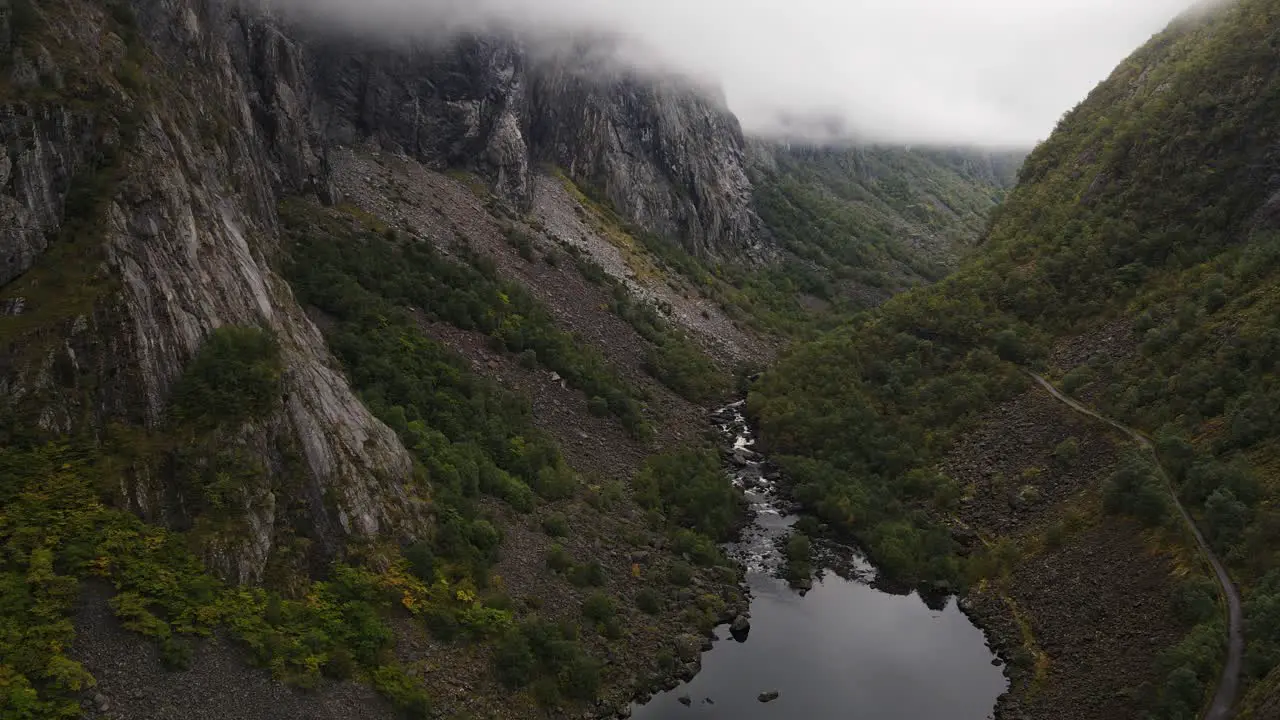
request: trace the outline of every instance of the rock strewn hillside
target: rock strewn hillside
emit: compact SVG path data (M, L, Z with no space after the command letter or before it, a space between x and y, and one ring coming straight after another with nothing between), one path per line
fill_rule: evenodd
M1154 552L1179 557L1194 547L1179 526L1159 474L1129 452L1094 481L1093 496L1065 500L1037 488L1037 481L1007 477L1009 507L987 508L980 518L993 532L983 545L961 544L953 532L977 489L942 461L951 452L973 451L972 434L1002 402L1019 402L1028 386L1017 365L1045 368L1069 391L1094 401L1104 413L1155 436L1160 461L1246 594L1246 681L1257 682L1242 708L1262 707L1274 687L1277 568L1273 474L1277 433L1274 408L1277 154L1276 118L1280 116L1274 54L1280 7L1268 0L1244 1L1196 11L1174 23L1117 68L1024 163L1017 188L996 212L982 244L955 274L938 284L894 298L860 324L792 353L761 384L751 403L775 452L793 454L802 497L832 524L861 538L877 557L904 577L964 583L974 590L1007 587L1014 598L1037 588L1041 535L1052 531L1071 547L1056 525L1083 511L1086 526L1128 515L1147 525L1140 535ZM1196 717L1216 683L1226 638L1204 565L1191 559L1175 563L1165 582L1182 609L1168 627L1184 637L1172 648L1145 647L1144 664L1160 674L1124 691L1125 716L1149 712L1156 718ZM1077 644L1089 627L1057 624L1075 610L1072 589L1008 609L1005 622L985 621L1016 643L1035 639L1046 655L1024 654L1001 712L1059 718L1059 709L1036 705L1043 692L1071 704L1080 717L1114 717L1116 709L1095 701L1118 673L1081 685L1054 667L1109 667L1116 650L1104 643ZM1092 584L1098 593L1120 592L1122 565L1099 554ZM985 450L997 467L1023 462L1029 448L1018 446Z
M721 272L749 281L774 252L754 213L743 137L724 107L674 80L580 73L573 57L534 57L510 37L469 37L447 47L393 47L304 31L222 0L9 0L0 14L0 342L0 585L15 602L0 613L0 637L15 651L0 663L0 700L39 718L122 711L160 718L188 700L164 694L224 692L222 706L255 718L269 701L231 699L244 677L254 698L280 697L299 715L316 706L274 682L336 692L334 709L363 694L344 681L370 684L399 712L523 717L550 706L604 715L693 671L712 625L743 610L734 572L717 549L739 504L705 445L702 406L725 397L734 370L768 360L773 342L748 325L755 311L739 296L708 293ZM142 678L208 661L211 671L148 686L119 667L144 659ZM123 626L147 642L110 643ZM105 581L82 599L86 579ZM688 476L656 478L675 466Z

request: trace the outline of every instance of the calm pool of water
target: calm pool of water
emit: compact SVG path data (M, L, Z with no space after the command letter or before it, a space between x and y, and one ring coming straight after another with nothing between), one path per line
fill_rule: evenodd
M953 720L982 720L991 716L995 701L1007 686L1000 668L991 665L992 656L981 633L949 600L943 610L932 610L916 595L889 595L858 581L849 581L830 574L803 597L772 577L752 576L751 631L743 644L730 639L727 627L717 630L722 639L702 659L702 671L691 681L632 710L638 720L673 720L683 718L768 719ZM778 690L780 697L769 703L758 702L759 693ZM686 695L693 701L689 707L680 703L679 698Z
M803 597L774 575L782 560L776 546L795 520L782 509L772 474L756 456L741 461L732 481L743 489L758 514L739 542L729 546L727 551L746 565L751 592L751 630L743 643L731 639L727 626L716 630L722 640L702 656L702 670L693 680L631 709L636 720L678 720L688 718L722 718L726 720L984 720L991 717L996 699L1007 687L982 634L949 598L934 600L932 609L918 594L896 595L873 588L874 569L857 561L845 578L828 571ZM755 442L737 403L717 413L717 422L733 448L749 450ZM778 691L778 699L761 704L759 694ZM692 702L687 706L679 701L684 696Z

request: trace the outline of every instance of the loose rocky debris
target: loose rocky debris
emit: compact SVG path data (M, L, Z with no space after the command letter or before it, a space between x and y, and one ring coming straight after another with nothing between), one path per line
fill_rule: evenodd
M685 278L660 270L635 244L636 240L615 229L604 227L594 211L584 207L571 195L563 178L543 174L536 179L532 215L536 223L545 228L545 236L567 247L577 248L617 281L621 282L636 296L660 309L668 319L693 332L695 337L709 352L739 360L765 362L773 353L762 339L743 329L726 315L717 303L703 296Z
M195 720L343 720L361 718L393 720L398 715L371 687L350 682L328 682L313 690L292 689L273 680L269 671L249 666L234 642L221 636L195 642L190 670L171 671L164 667L153 641L123 628L107 603L111 593L107 586L87 585L75 621L76 639L69 655L83 664L97 679L97 686L85 692L82 704L85 718L108 720L170 720L177 718Z
M954 536L973 553L1003 539L1015 542L1019 556L1007 577L979 585L962 600L961 608L985 631L1010 680L1010 690L997 702L996 717L1002 720L1106 720L1139 716L1139 689L1158 681L1155 658L1180 640L1184 633L1170 603L1175 580L1172 558L1154 549L1150 538L1134 520L1101 514L1100 488L1116 465L1121 439L1102 426L1078 417L1042 392L1032 390L988 412L943 461L941 470L961 483L965 493L954 519ZM1067 439L1075 439L1079 452L1069 464L1054 450Z
M1061 511L1061 504L1082 491L1098 489L1116 463L1117 439L1104 428L1070 411L1044 392L1033 389L987 412L978 426L965 436L941 463L942 472L959 483L963 491L961 515L967 524L998 535L1017 535L1045 525ZM961 539L972 546L977 538L960 530ZM1057 450L1065 443L1075 445L1070 453Z

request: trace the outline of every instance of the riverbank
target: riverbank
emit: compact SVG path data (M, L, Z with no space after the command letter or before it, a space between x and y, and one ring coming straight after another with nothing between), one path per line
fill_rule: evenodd
M628 711L638 720L695 717L747 718L836 717L855 711L874 717L901 715L924 719L986 718L1006 684L981 631L961 612L959 604L944 596L924 598L914 593L888 593L877 586L875 569L850 548L821 542L815 547L814 564L818 571L809 591L793 589L782 577L786 561L782 549L798 518L794 503L786 498L779 471L754 450L754 435L742 412L742 403L735 403L712 414L725 442L725 457L734 482L752 505L752 520L725 552L742 565L750 604L750 630L731 634L727 626L716 629L721 638L699 661L700 672L686 683L633 705Z
M1191 627L1179 612L1175 599L1188 581L1197 578L1200 565L1193 547L1188 548L1180 535L1158 528L1146 528L1132 518L1103 512L1102 490L1120 463L1124 439L1095 421L1079 416L1038 388L1032 388L985 413L941 461L940 470L966 490L949 521L966 557L985 575L972 584L964 599L965 610L986 632L992 647L1006 663L1009 690L997 703L996 718L1013 720L1100 720L1139 716L1162 681L1157 658L1177 646Z

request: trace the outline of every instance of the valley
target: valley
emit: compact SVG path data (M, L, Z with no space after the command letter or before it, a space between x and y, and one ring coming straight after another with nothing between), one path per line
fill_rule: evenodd
M886 717L1046 720L1275 718L1280 700L1280 511L1276 510L1279 176L1275 0L1242 0L1182 17L1129 57L1032 151L781 142L747 134L721 98L685 81L599 60L589 43L547 54L499 31L403 43L289 19L253 4L219 0L6 0L0 8L0 456L0 718L473 718Z

